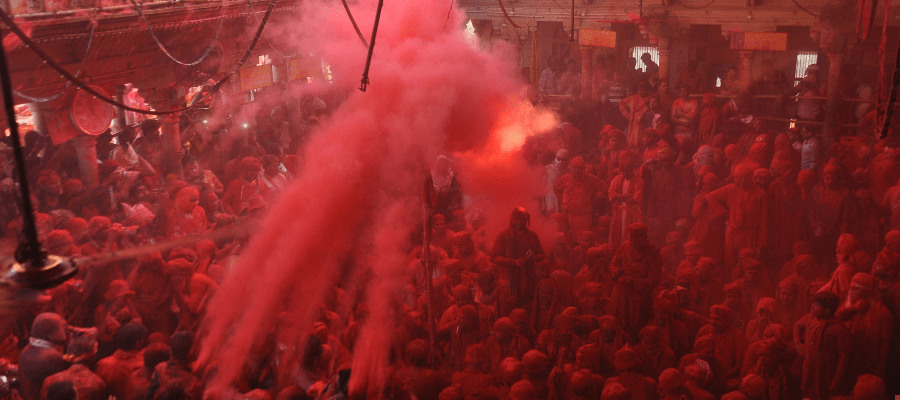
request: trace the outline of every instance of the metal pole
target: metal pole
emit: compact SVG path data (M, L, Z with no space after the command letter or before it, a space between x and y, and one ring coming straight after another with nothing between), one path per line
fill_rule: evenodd
M898 42L898 49L894 67L893 76L889 93L889 97L884 111L885 115L883 123L881 127L880 136L882 139L887 136L894 110L894 105L897 95L897 87L900 82L900 42Z
M364 70L360 88L361 91L365 92L369 83L369 79L368 74L373 54L380 17L383 5L383 0L379 0L374 23L373 30L371 38L369 42L368 51L365 68Z
M31 200L26 168L18 130L18 126L15 115L10 72L5 48L0 45L0 82L2 82L2 92L5 110L10 132L10 138L17 171L20 189L23 220L23 231L25 238L25 242L21 244L16 253L17 262L29 262L30 266L38 268L43 266L47 255L41 250L37 234L35 217Z
M426 308L429 324L430 358L437 354L436 347L436 339L435 337L436 327L432 302L433 284L432 280L433 272L433 267L430 262L430 249L432 225L432 214L430 198L431 188L427 179L424 187L426 195L423 204L423 241L422 262L426 275L425 279L426 301L427 308Z

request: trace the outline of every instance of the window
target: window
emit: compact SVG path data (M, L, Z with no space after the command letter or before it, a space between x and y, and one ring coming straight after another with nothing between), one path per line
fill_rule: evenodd
M636 67L642 71L642 72L646 72L646 66L641 59L641 56L645 53L649 53L653 62L659 64L659 57L658 48L649 46L638 46L631 49L631 56L637 60Z
M818 53L816 52L799 52L797 56L796 62L795 75L794 80L797 81L803 79L806 75L806 70L809 66L817 63Z

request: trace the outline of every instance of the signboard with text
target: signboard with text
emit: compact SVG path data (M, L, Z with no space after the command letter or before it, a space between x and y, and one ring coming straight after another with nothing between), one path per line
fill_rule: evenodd
M588 46L592 46L612 48L616 47L616 31L611 31L591 30L583 29L578 31L579 45Z
M731 49L741 50L785 51L787 48L787 33L763 32L734 32L731 36Z
M295 59L291 59L288 64L288 81L304 80L314 75L313 72L318 67L316 60L308 58L297 58Z
M242 69L239 71L240 91L247 91L261 88L269 86L273 84L273 72L271 63L266 65L256 66Z

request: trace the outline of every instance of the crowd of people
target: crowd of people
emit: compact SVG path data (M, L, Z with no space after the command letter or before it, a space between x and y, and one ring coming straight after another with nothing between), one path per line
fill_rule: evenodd
M755 100L747 93L703 94L692 76L679 78L678 95L668 94L666 83L643 76L631 66L628 87L609 86L591 101L563 104L560 126L529 138L519 153L544 174L546 192L529 204L510 204L509 229L487 233L487 220L507 219L473 210L453 170L454 159L442 156L435 161L423 198L431 212L430 235L410 235L407 273L396 295L388 378L378 396L391 399L640 400L748 400L833 399L879 400L900 388L900 181L900 133L877 141L870 131L864 137L820 138L820 124L804 123L782 128L758 117ZM336 399L361 397L346 390L360 327L369 315L361 289L338 282L331 288L312 327L297 327L286 312L263 344L256 345L232 396L207 387L216 367L194 365L204 314L247 237L221 241L204 240L125 261L91 265L61 286L33 295L7 319L0 348L0 388L5 397L29 400ZM273 107L228 141L183 123L185 147L175 155L163 152L157 119L98 138L99 184L89 188L81 181L72 144L53 145L37 131L25 135L26 164L33 173L38 234L48 252L66 257L96 255L208 232L260 215L299 171L302 140L327 110L318 99L302 107ZM13 180L3 180L0 219L11 239L22 229ZM297 371L283 371L279 355L292 346L306 349ZM309 329L307 343L281 343L281 331ZM542 75L540 89L560 90L552 72ZM532 231L531 219L551 221L551 232Z

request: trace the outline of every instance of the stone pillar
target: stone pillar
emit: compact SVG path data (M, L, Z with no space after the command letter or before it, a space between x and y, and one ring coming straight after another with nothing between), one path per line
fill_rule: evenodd
M592 90L592 73L593 69L592 65L594 46L580 46L582 63L582 73L581 71L582 79L582 98L591 98Z
M114 106L115 117L112 124L116 131L116 132L120 132L126 128L127 126L125 114L125 110ZM118 85L117 84L115 94L111 97L118 102L124 104L125 85Z
M740 62L739 66L740 80L740 90L743 92L749 92L752 80L752 66L753 50L740 50Z
M838 112L839 102L839 90L841 69L843 54L839 52L828 52L829 65L829 69L827 81L827 89L825 107L824 111L825 115L823 131L823 137L826 143L834 143L835 140L840 130L838 126L836 116Z
M43 135L49 135L49 131L45 117L44 113L46 112L41 105L41 103L38 103L29 103L28 108L32 115L34 130Z
M661 38L659 42L658 48L659 58L659 82L669 82L669 75L671 60L671 50L669 44L669 39L665 38Z
M162 166L164 175L173 174L177 175L180 180L183 176L181 160L176 154L183 150L181 140L178 114L169 114L160 116L160 128L162 155Z
M95 136L82 134L72 139L82 179L82 183L89 189L94 188L98 185L98 163L96 146L97 140Z

